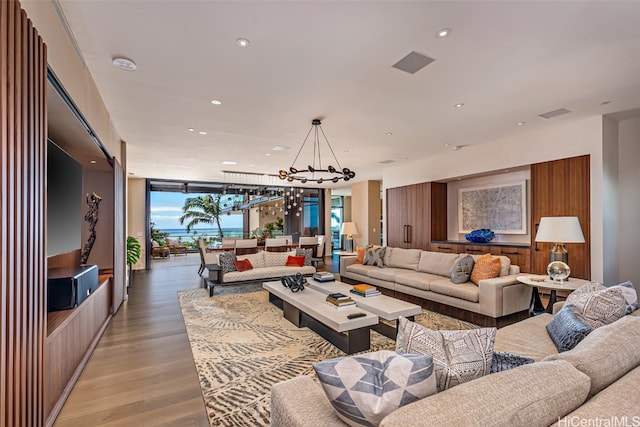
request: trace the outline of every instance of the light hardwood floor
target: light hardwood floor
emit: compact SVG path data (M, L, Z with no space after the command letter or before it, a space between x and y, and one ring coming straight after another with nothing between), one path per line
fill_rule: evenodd
M150 271L136 271L128 299L113 318L55 422L54 427L123 426L131 427L162 426L209 426L189 343L177 296L179 290L200 288L203 280L196 274L200 263L198 254L190 254L186 256L172 256L168 259L153 260ZM319 269L337 272L337 261L327 257L325 265ZM245 287L216 288L216 295L243 291Z
M177 291L201 287L201 280L197 275L199 257L196 253L186 256L173 256L169 259L154 261L150 271L136 271L128 299L113 318L54 424L54 427L79 426L209 426L187 335L177 297Z

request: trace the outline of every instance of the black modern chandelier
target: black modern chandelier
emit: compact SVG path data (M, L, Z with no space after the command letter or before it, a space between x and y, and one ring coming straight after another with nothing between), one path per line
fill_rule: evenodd
M322 128L320 119L313 119L311 127L291 166L289 167L288 171L283 169L279 171L279 178L290 182L299 181L302 183L313 182L320 184L327 182L337 183L341 180L348 181L355 177L355 172L346 167L342 168ZM313 155L312 162L304 169L299 169L294 166L313 130ZM322 165L322 159L320 147L320 134L323 138L329 149L337 167L330 165L325 168Z

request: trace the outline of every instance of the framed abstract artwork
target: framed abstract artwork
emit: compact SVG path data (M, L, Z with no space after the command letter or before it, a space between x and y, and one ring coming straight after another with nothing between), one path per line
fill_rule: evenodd
M477 229L490 229L497 234L527 234L526 209L527 192L526 187L526 180L516 182L492 184L474 187L460 188L458 198L458 209L459 233L467 233Z

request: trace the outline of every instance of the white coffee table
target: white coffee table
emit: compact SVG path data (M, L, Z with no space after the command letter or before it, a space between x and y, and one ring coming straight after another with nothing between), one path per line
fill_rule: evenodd
M380 322L377 315L366 311L359 307L340 309L333 308L326 305L326 294L307 287L303 291L293 292L279 281L263 282L263 288L269 292L269 300L283 309L284 317L297 327L308 327L347 354L368 350L370 346L370 328ZM348 318L348 314L364 312L365 316L353 319Z
M373 329L392 339L396 339L397 329L397 319L401 316L413 321L416 315L420 314L422 310L421 306L403 301L395 298L384 295L380 295L372 297L364 297L350 292L353 286L339 281L320 282L310 278L309 277L307 287L320 292L326 295L339 292L350 296L356 303L357 307L377 315L381 318L391 322L395 327L383 323L373 326Z

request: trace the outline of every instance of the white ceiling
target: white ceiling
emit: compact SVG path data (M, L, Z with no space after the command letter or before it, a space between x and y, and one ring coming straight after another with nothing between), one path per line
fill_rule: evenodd
M381 178L386 160L398 162L439 154L453 146L479 144L516 133L592 116L640 107L640 1L187 1L58 0L121 138L128 143L128 171L140 177L206 181L222 181L230 178L222 170L275 174L291 164L315 117L323 118L323 128L342 166L356 170L356 181ZM436 60L432 64L412 75L390 67L413 50ZM112 65L113 56L129 57L139 65L136 72L121 71ZM562 107L573 112L547 121L537 115ZM439 39L434 36L443 26L453 29L450 37ZM251 40L250 46L242 49L234 42L241 37ZM292 147L284 152L271 151L276 144ZM296 166L304 166L312 161L310 152ZM212 98L222 100L222 106L211 105ZM224 160L239 162L232 166L221 164ZM191 127L208 135L186 131Z

